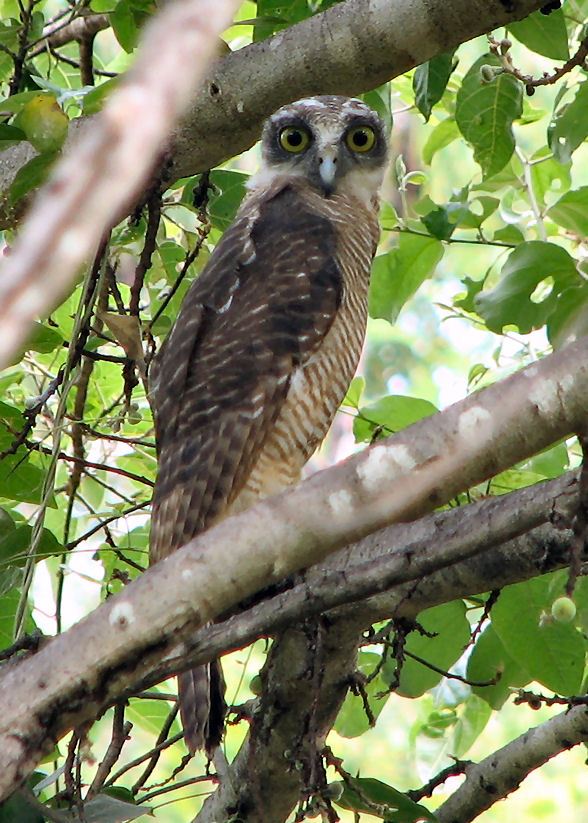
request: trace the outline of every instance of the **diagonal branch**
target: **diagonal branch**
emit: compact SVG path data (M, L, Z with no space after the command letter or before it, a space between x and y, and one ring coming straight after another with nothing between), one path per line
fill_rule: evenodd
M384 3L373 0L347 0L270 38L238 50L217 63L200 92L195 96L175 135L171 172L173 180L204 171L247 149L258 139L264 119L282 104L304 96L327 93L353 95L365 92L431 58L477 36L524 17L541 7L542 0L514 0L508 3L500 0L402 0L394 3ZM23 142L0 153L0 228L13 224L16 216L9 207L7 194L17 171L36 154L29 143ZM72 123L71 133L74 138L83 126L83 119ZM135 118L135 124L140 133L143 118Z
M481 761L466 768L466 780L435 812L440 823L467 823L474 820L494 803L515 791L530 772L539 767L558 754L586 741L588 737L588 707L578 706L554 717L533 728Z
M164 560L65 633L49 641L35 656L7 665L0 680L0 796L31 770L55 739L77 723L90 719L153 669L168 652L200 626L211 622L260 590L301 569L320 562L334 550L395 521L412 518L453 498L455 494L514 464L583 426L588 388L587 337L513 376L468 398L294 488L216 526Z

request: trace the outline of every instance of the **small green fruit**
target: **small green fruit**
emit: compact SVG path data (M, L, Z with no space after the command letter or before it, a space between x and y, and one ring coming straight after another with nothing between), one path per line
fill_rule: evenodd
M572 599L566 596L563 596L556 599L553 603L551 609L551 613L554 620L561 623L570 623L576 618L576 605Z

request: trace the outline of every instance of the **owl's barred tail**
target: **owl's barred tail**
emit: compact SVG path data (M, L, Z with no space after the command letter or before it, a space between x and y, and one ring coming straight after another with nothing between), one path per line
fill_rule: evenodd
M224 697L225 684L221 666L217 659L207 664L182 673L178 677L178 697L185 742L191 753L203 749L211 759L215 750L219 745L223 734L226 705Z

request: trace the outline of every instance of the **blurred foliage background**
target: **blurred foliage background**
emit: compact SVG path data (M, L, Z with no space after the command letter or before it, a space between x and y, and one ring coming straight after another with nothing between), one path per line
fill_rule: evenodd
M310 466L313 471L500 378L587 332L588 122L585 25L588 0L569 0L560 7L466 44L363 96L392 126L393 160L383 193L381 245L374 265L367 341L361 367L327 441ZM92 266L64 302L38 324L21 356L0 375L0 641L5 649L25 634L63 631L139 574L147 564L150 497L156 470L153 429L135 321L139 318L147 361L169 329L183 297L235 213L259 154L255 148L208 174L157 184L134 214L115 228ZM334 802L341 820L415 821L436 807L462 778L452 777L418 808L403 792L419 787L457 759L480 759L557 711L512 703L519 686L567 696L584 694L588 590L581 580L575 591L576 615L567 623L552 617L551 604L564 592L564 572L505 589L489 611L486 597L444 604L420 616L431 637L411 632L405 648L426 662L408 657L400 671L387 643L368 640L358 662L376 724L372 729L361 697L349 695L328 742L346 773L361 776L359 795L348 788ZM70 119L96 113L120 75L130 64L142 24L156 9L150 0L93 0L72 4L51 0L0 0L0 151L27 139L39 154L18 173L10 192L10 206L18 209L46 175L63 144ZM175 713L174 680L111 710L87 732L62 741L29 782L40 799L52 807L79 807L89 788L85 813L103 823L140 818L148 806L159 821L191 820L195 798L215 789L202 757L187 758ZM513 820L582 822L588 815L583 751L579 746L534 773L514 795L479 817L485 823ZM238 49L334 4L309 0L245 1L221 48ZM456 499L454 505L554 477L580 462L577 443L570 439ZM231 705L253 698L267 645L259 641L225 662ZM43 821L43 815L17 796L0 807L0 821ZM97 781L98 767L115 735L128 736L111 771ZM57 44L57 31L84 17L91 35ZM225 752L230 761L247 730L244 721L228 727ZM9 253L13 230L3 232L4 254ZM471 684L493 679L499 670L503 677L493 686Z

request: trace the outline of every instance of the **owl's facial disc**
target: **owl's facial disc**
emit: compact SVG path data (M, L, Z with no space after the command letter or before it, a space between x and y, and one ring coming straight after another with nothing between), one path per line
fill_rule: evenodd
M360 100L329 95L308 98L283 106L266 121L262 140L263 166L248 185L251 189L266 185L277 176L304 177L310 184L328 197L334 194L347 193L369 203L380 187L386 165L387 143L384 125L378 115Z

